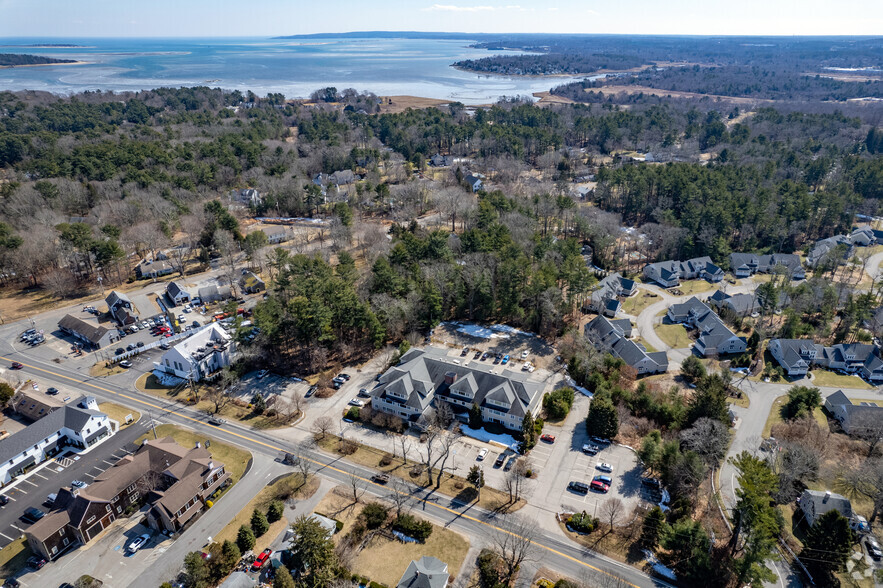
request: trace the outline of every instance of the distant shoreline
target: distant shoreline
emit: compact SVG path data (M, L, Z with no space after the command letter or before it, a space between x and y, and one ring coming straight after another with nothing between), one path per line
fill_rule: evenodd
M86 61L70 61L68 62L49 63L33 64L11 65L0 65L0 69L11 69L31 67L63 66L81 65L93 63Z
M90 46L86 46L71 44L35 44L29 45L7 44L2 44L0 48L29 48L52 49L82 48L87 48Z

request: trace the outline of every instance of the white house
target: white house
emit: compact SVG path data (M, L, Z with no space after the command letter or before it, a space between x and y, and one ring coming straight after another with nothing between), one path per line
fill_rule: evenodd
M62 451L67 446L83 449L97 445L114 434L116 426L107 415L98 411L98 404L94 397L87 396L49 413L20 431L0 442L0 483L7 484L14 478L50 457Z
M187 304L191 299L191 295L181 287L178 283L173 281L168 284L166 288L166 297L175 305Z
M168 374L184 379L190 379L197 381L213 375L223 368L230 365L231 357L235 347L231 336L227 334L219 324L212 323L166 352L162 357L159 363L155 363L156 369Z

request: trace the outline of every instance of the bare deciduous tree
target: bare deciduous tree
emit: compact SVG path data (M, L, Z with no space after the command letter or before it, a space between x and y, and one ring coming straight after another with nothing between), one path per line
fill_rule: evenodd
M352 498L354 503L359 503L366 490L366 485L364 480L354 473L349 475L348 487L351 491Z
M608 533L612 532L614 527L620 524L625 511L624 503L618 498L608 498L603 504L601 508L601 515L609 526Z
M391 492L388 496L389 500L394 504L396 519L403 514L407 514L416 502L416 498L412 495L410 487L404 479L397 477L393 477L390 483Z
M502 584L508 586L513 581L518 570L525 562L530 560L534 557L535 549L533 542L539 526L537 522L514 515L507 515L501 520L497 529L492 533L491 538L493 549L500 557L504 569L503 573Z
M512 468L504 478L504 486L508 493L510 503L515 503L520 499L526 478L527 466L524 458L519 457Z
M727 427L718 420L706 417L702 417L695 422L692 427L681 432L680 436L682 444L688 449L692 450L701 456L708 466L712 468L717 466L721 461L726 453L730 441Z
M334 427L334 422L332 418L325 416L327 417L320 417L315 420L311 428L313 433L320 440L324 439Z

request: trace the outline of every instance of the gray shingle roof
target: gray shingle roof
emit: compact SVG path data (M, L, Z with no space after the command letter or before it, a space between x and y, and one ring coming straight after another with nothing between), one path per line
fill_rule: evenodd
M396 588L444 588L448 582L449 576L447 564L436 558L431 556L423 556L419 560L411 561L408 567L399 582Z
M7 461L17 456L30 447L40 443L45 439L58 432L65 427L79 432L92 416L102 415L102 413L78 407L74 402L54 411L0 442L0 462Z
M79 335L92 343L97 345L110 329L99 325L93 324L77 317L67 314L58 322L58 326L62 329Z

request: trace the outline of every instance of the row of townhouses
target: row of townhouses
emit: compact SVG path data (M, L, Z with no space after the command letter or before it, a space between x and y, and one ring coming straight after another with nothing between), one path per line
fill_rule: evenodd
M713 263L710 257L704 256L684 261L666 261L648 264L643 268L643 274L646 279L654 281L666 288L677 287L681 280L700 279L705 279L713 283L720 282L725 277L722 269Z
M746 338L737 336L710 307L694 296L685 302L672 305L667 312L668 319L673 323L683 324L698 330L698 337L694 344L696 351L704 357L713 357L722 355L743 353L747 347Z
M811 367L817 366L852 374L857 374L872 382L883 382L883 364L878 347L874 345L861 343L838 344L833 346L824 346L807 339L774 339L769 342L768 348L771 354L788 376L804 376Z
M584 310L613 318L621 308L620 298L627 298L637 293L637 285L635 281L623 277L618 273L612 273L601 280L584 304Z
M616 319L610 320L604 316L600 315L585 325L584 333L586 337L598 350L608 352L624 361L636 370L638 375L667 372L668 366L668 360L665 352L648 352L644 346L630 339L632 332L632 326L629 319Z
M848 235L837 235L817 241L809 251L807 257L807 265L814 268L824 259L830 256L832 252L842 245L842 255L839 259L847 259L853 255L856 247L866 247L883 241L883 231L875 230L868 226L864 226L855 229Z

